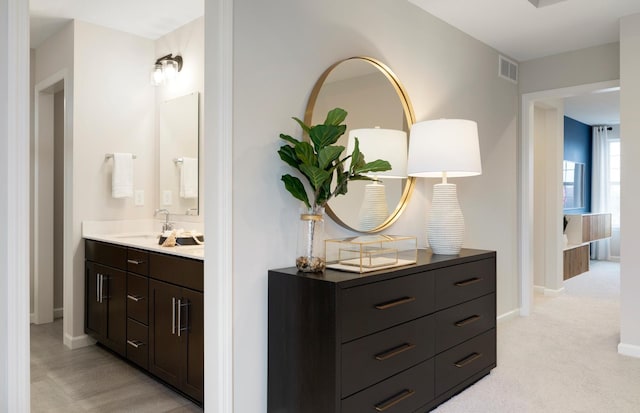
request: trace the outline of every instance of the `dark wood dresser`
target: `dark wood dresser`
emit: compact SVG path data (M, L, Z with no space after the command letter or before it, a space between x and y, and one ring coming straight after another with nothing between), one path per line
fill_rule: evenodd
M496 252L464 249L458 256L431 255L430 250L419 250L417 264L393 269L361 274L328 270L323 274L299 274L295 267L269 271L268 304L268 413L362 413L366 412L411 413L428 411L480 379L496 366Z

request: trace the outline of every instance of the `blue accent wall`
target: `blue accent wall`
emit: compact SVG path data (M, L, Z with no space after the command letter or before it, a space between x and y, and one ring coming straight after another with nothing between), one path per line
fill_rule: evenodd
M564 119L564 160L582 163L585 163L584 174L584 196L585 200L583 208L564 209L564 212L573 214L578 213L587 213L591 212L591 185L592 163L592 128L591 126L565 116Z

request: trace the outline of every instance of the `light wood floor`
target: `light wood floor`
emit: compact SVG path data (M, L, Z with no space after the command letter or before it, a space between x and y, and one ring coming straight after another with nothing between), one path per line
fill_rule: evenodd
M63 413L100 412L133 412L137 413L150 412L157 413L168 412L173 413L202 412L201 408L148 376L107 351L97 346L91 346L71 351L62 344L62 318L52 323L41 325L31 325L31 412Z

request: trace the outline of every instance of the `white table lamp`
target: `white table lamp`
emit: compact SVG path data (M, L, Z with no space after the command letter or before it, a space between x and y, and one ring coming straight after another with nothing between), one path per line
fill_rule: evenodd
M365 174L375 180L365 186L365 196L359 212L359 229L363 231L370 231L383 224L389 216L384 185L380 179L407 179L407 136L405 131L378 128L353 129L349 132L348 137L347 153L352 153L355 145L355 138L358 138L360 151L364 154L366 163L382 158L391 164L392 170ZM346 163L345 168L350 167Z
M432 205L427 226L427 238L434 254L457 255L460 251L464 237L464 218L457 199L456 185L447 182L447 177L461 177L478 175L482 173L477 127L477 123L469 120L453 119L441 119L415 123L411 128L408 161L408 176L438 178L442 177L442 183L434 185Z

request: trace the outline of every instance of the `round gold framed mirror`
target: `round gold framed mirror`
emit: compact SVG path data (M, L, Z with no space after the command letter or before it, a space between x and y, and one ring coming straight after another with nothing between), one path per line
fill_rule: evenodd
M395 137L399 134L406 137L402 145L390 144L394 150L401 146L406 158L409 130L415 119L413 109L406 91L394 73L384 64L374 58L357 56L345 59L330 66L320 77L314 86L307 105L304 121L308 126L324 122L327 112L336 107L344 108L348 114L345 122L347 130L337 143L347 148L350 131L354 135L359 135L360 148L368 162L378 158L389 160L382 156L371 157L367 153L366 145L361 134L376 129L387 133L382 135ZM383 176L377 177L375 181L350 181L347 194L332 198L327 205L326 212L332 219L345 228L358 232L373 233L384 230L397 220L407 205L415 184L415 178L406 176L406 172L401 176L387 177Z

